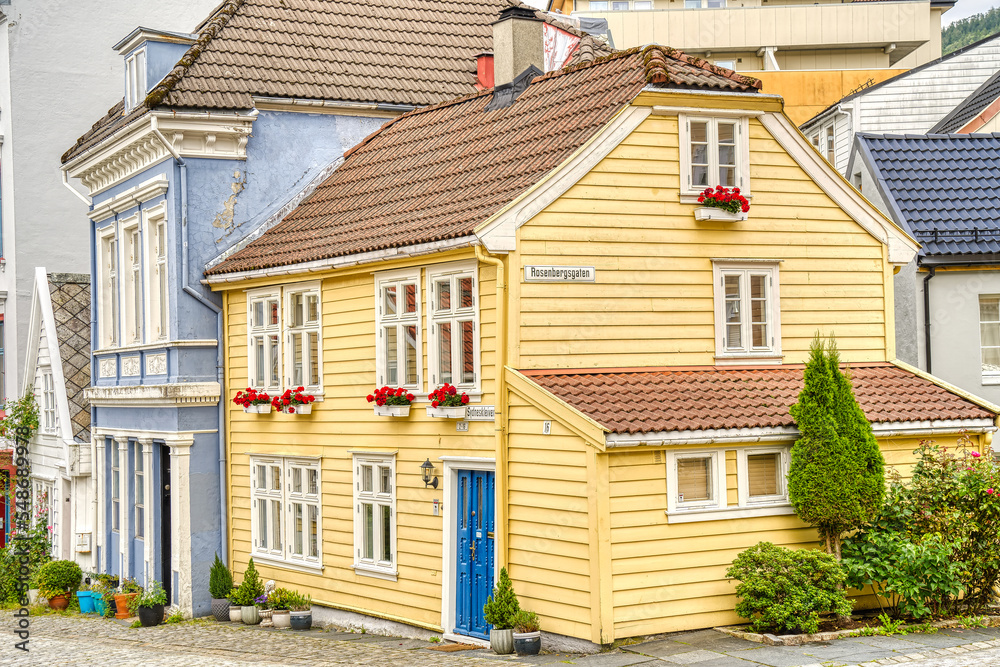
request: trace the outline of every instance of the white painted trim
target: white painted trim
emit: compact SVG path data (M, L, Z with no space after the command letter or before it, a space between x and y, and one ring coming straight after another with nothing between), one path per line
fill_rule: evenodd
M352 489L352 522L353 526L352 567L356 573L371 576L379 576L394 581L398 576L399 555L397 543L398 525L398 501L399 493L397 476L396 455L376 455L370 452L356 452L351 455ZM392 554L391 565L379 565L377 555L379 540L379 529L373 529L373 563L362 562L360 553L363 543L363 522L359 511L361 503L368 498L376 509L387 505L390 509L391 519L390 549ZM391 488L388 501L380 497L378 468L386 465L390 468ZM361 497L361 476L358 469L364 464L370 464L372 468L372 490L369 496ZM373 522L376 527L381 523L380 516L373 516Z
M442 474L444 504L442 510L442 539L441 624L445 638L452 637L454 641L473 643L480 643L482 640L455 634L453 630L456 616L455 583L457 572L454 550L457 542L457 516L454 509L458 501L458 486L457 479L459 470L469 470L493 472L495 477L495 491L494 508L498 507L501 480L496 479L496 459L484 457L441 456L437 458L445 464ZM494 558L495 565L494 582L498 580L500 559Z
M737 450L737 466L738 506L746 508L753 508L772 507L776 505L788 505L788 499L787 478L790 466L790 447L786 445L770 445L772 446L744 447ZM748 456L754 454L779 454L780 471L779 480L779 493L764 500L750 501L749 486Z
M559 165L525 192L476 227L475 233L485 247L492 253L505 253L516 249L516 230L561 196L589 172L641 124L650 114L652 109L648 107L625 106L599 131Z
M475 381L471 386L464 383L455 382L461 365L453 358L452 384L460 391L482 393L480 294L480 285L478 259L431 265L426 268L427 325L428 329L427 341L428 345L428 392L444 384L436 375L438 346L437 335L432 328L439 322L445 321L456 322L457 316L435 319L433 301L435 297L433 286L436 279L456 275L470 274L473 280L473 354ZM451 339L461 346L461 332L454 326ZM458 289L451 294L452 303L457 302ZM453 313L458 309L452 308Z
M163 343L169 336L170 321L169 312L169 281L171 257L169 240L171 236L166 202L164 201L142 211L142 248L143 316L144 328L143 337L144 345ZM167 301L159 304L160 295L156 293L154 275L157 268L156 241L155 226L162 220L164 228L166 251L166 260L164 264L164 280L168 280ZM154 331L159 322L154 322L154 315L152 307L155 299L159 309L166 312L167 331L159 338L154 339Z
M767 113L760 117L760 121L765 128L817 185L843 210L874 238L887 245L889 262L894 265L906 265L916 256L919 244L887 218L863 197L814 149L809 141L791 122L783 113Z
M279 454L253 453L249 456L250 480L249 499L251 503L251 537L250 554L264 562L298 571L321 574L324 568L323 552L322 458L318 457L288 456ZM255 502L269 503L274 500L279 501L281 506L281 548L262 551L257 544L259 510L253 506ZM291 504L296 502L317 507L317 555L315 559L308 555L308 514L303 514L303 556L297 556L292 553L294 524ZM308 482L308 470L315 470L317 474L317 493L312 497L303 491L298 497L292 497L292 466L305 471L301 481L304 488ZM259 492L256 467L260 465L265 466L269 477L272 467L280 471L280 489Z
M453 632L442 632L441 635L444 640L473 645L480 646L484 648L490 648L490 641L470 636L454 634Z
M782 358L782 347L780 293L780 272L778 262L769 262L762 260L713 260L713 275L714 319L716 360L749 360L752 364L755 358L772 360ZM773 341L766 350L749 350L745 352L732 352L725 349L724 344L726 315L725 310L725 291L721 283L726 271L754 271L758 273L767 272L771 283L767 303ZM750 317L752 308L746 307L743 312L745 328L740 332L750 341L752 335ZM741 281L746 294L741 294L741 307L749 306L750 288L748 279L745 284Z
M696 449L677 451L667 450L665 456L666 492L667 510L668 515L703 512L727 508L727 489L725 449L713 449ZM686 505L678 508L678 500L676 490L678 484L677 477L677 460L684 458L703 458L707 456L712 459L712 479L714 499L699 506Z
M706 521L741 519L762 516L792 515L797 512L789 505L784 506L747 507L743 508L727 508L712 510L681 512L665 512L668 518L668 524L690 523Z
M167 340L150 343L108 348L103 348L92 351L94 357L109 354L122 354L131 352L169 348L177 348L198 347L213 348L217 347L218 343L215 339L194 339L190 340L177 340L171 341Z
M765 111L758 109L730 109L676 106L660 105L652 106L652 115L670 116L684 114L708 115L722 117L731 117L735 118L742 117L757 117L763 115Z
M114 215L137 207L142 203L163 195L167 192L169 183L167 176L161 173L155 177L120 193L95 205L92 210L87 213L92 222L98 222Z
M119 262L117 257L119 244L117 224L113 222L96 231L96 239L97 275L98 273L96 301L97 313L96 323L97 327L98 343L105 349L115 349L120 342L118 329L121 316L119 307L117 322L113 316L114 312L112 306L112 292L116 293L120 306L120 291L111 289L108 262L109 254L105 248L106 243L113 240L115 244L115 262ZM118 265L116 269L115 282L119 281L122 266Z
M221 388L218 382L203 382L201 383L179 383L126 386L92 386L85 390L85 394L92 406L103 407L134 407L138 406L161 407L180 405L190 407L216 405L221 398Z
M324 394L324 373L323 298L321 281L295 283L281 288L281 307L283 311L279 321L282 340L280 344L283 380L285 389L293 389L299 386L304 387L305 393L314 395L318 398ZM292 333L291 300L292 296L302 292L306 297L313 292L317 299L317 321L315 329L304 325L296 329L304 335L315 332L316 336L318 375L319 385L311 385L306 382L305 371L302 384L293 383L292 345L289 339ZM303 367L307 363L303 359Z
M386 249L263 269L259 269L208 276L202 283L212 285L246 281L253 279L319 272L361 265L379 263L390 260L434 254L462 248L471 247L478 244L478 239L474 236L465 236L457 238Z
M781 365L784 358L782 355L765 354L760 355L756 354L750 355L717 355L714 356L714 361L716 366L740 366L744 365L765 366Z
M718 113L718 109L696 109L691 113L678 114L678 144L680 168L679 176L680 182L679 193L680 197L696 197L709 187L713 189L720 183L710 183L703 188L687 181L691 175L690 122L694 119L706 121L709 125L707 138L708 144L709 162L708 173L710 177L718 172L718 120L738 121L736 134L737 162L735 170L735 187L739 188L742 195L749 198L751 194L749 139L749 119L745 116L736 116L726 113Z
M309 574L322 575L325 570L325 566L321 565L316 567L310 566L304 563L298 563L281 560L265 554L257 553L252 553L255 562L263 563L271 567Z
M356 575L370 577L395 582L398 580L398 569L391 572L384 570L373 568L362 563L355 563L350 566Z

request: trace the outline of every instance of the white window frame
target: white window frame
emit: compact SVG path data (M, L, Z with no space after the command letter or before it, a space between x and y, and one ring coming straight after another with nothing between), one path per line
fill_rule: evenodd
M608 11L610 6L610 0L591 0L588 4L588 11Z
M284 311L280 319L283 333L284 367L285 388L296 388L301 385L306 392L315 395L322 393L324 384L323 377L323 351L322 318L323 314L321 285L318 281L293 285L282 288ZM309 366L307 358L303 360L303 382L297 382L294 376L294 367L292 338L294 334L304 335L307 339L309 334L314 334L317 354L317 383L307 383ZM293 297L301 294L304 298L304 307L308 312L308 296L315 296L317 304L317 320L313 323L306 321L300 326L293 325L294 320L292 310Z
M135 509L134 515L133 538L140 539L145 539L145 524L147 507L146 488L146 480L147 468L142 444L138 441L132 441L134 461L133 468L134 489L133 494Z
M728 6L726 0L720 0L721 4L719 7L709 7L709 0L685 0L684 9L724 9ZM697 2L699 6L692 6Z
M629 0L611 0L612 11L627 11L630 9L630 5ZM614 5L624 5L624 7L617 7Z
M48 434L56 434L58 431L58 413L56 407L54 380L51 368L42 369L41 403L42 431Z
M749 507L786 506L789 504L787 481L790 464L790 447L786 445L764 447L742 448L737 450L737 474L739 507ZM779 454L779 474L778 487L779 493L772 495L751 497L749 491L749 478L748 457L761 454Z
M119 281L122 288L122 340L124 346L142 344L143 301L142 274L143 270L142 253L142 236L139 223L139 216L137 214L122 221L120 239Z
M111 348L119 346L120 314L120 294L118 277L120 273L119 246L116 225L112 224L98 231L98 240L100 264L99 268L98 295L99 340L102 348Z
M145 255L146 259L144 300L146 305L145 334L145 342L154 342L168 339L169 330L168 304L169 300L168 266L169 250L169 231L165 204L161 204L144 211ZM159 244L160 238L157 233L157 228L162 225L163 230L162 241L163 248Z
M394 453L352 452L353 486L354 560L353 568L356 573L395 581L398 575L397 522L396 504L397 499L396 464ZM362 504L373 504L372 558L367 558L363 552L365 544L364 524ZM388 507L390 512L390 528L389 545L392 557L388 561L378 558L379 545L383 544L384 536L381 518L381 507ZM361 469L366 466L372 466L372 491L363 490L363 473ZM381 468L389 467L390 490L387 494L381 490Z
M718 122L735 122L737 131L736 136L736 150L735 187L740 188L741 194L749 199L751 195L751 186L749 174L749 119L744 113L728 114L714 110L712 114L698 114L684 113L678 114L680 158L681 195L696 197L708 187L714 188L719 183L710 181L708 186L694 186L693 181L691 159L691 144L690 121L707 121L709 125L708 143L709 147L709 174L718 174Z
M323 567L322 484L321 459L317 458L256 455L250 457L251 508L251 541L253 557L274 564L287 566L291 569L321 572ZM295 553L293 507L297 504L316 508L317 550L315 557L309 551L308 509L304 509L303 540L303 554ZM273 522L273 504L276 500L279 504L278 514L281 525L276 533L272 524L268 526L269 539L277 535L281 541L280 547L272 545L273 539L265 546L260 538L260 503L266 503L268 519ZM264 466L268 477L266 489L259 489L259 466ZM296 468L299 472L303 490L298 492L292 490L293 475ZM309 492L308 477L309 470L316 473L316 493ZM273 469L278 470L281 489L271 489Z
M701 512L725 508L727 503L726 470L725 454L723 450L713 449L703 449L699 450L668 451L666 457L667 485L667 514L690 512ZM678 498L677 461L687 458L707 458L712 458L712 471L711 480L713 484L714 498L707 501L699 501L681 502Z
M121 533L121 500L122 492L121 483L122 479L121 474L122 469L121 460L121 450L119 444L116 440L111 440L111 483L110 496L112 512L112 517L111 526L112 532Z
M402 387L415 394L424 394L423 321L423 310L421 280L421 269L418 267L375 274L376 351L376 382L378 386L387 386ZM397 299L402 302L404 285L415 285L416 310L415 314L399 314L391 316L385 312L383 290L387 287L396 286ZM416 347L417 377L415 383L403 383L402 371L405 364L405 344L403 330L408 326L416 326ZM397 346L396 351L396 382L390 382L388 362L385 346L385 328L396 327Z
M247 292L247 342L248 386L271 392L280 392L283 385L282 325L283 321L281 291L279 287L271 287ZM274 324L256 323L254 316L254 305L263 302L263 314L266 322L269 313L268 302L277 301L278 322ZM257 362L253 338L258 336L264 336L264 362L263 382L257 381ZM278 364L277 375L273 374L271 344L272 335L277 349Z
M715 321L716 361L757 359L770 361L781 359L780 297L779 260L744 260L713 260L713 284ZM723 280L726 274L740 273L746 276L752 274L765 274L769 277L768 318L771 325L771 343L765 348L754 349L750 345L751 338L748 319L744 321L743 339L747 341L747 346L742 350L726 350L725 291ZM741 293L742 311L749 317L749 291L745 290Z
M126 58L126 93L125 97L126 111L130 111L143 101L146 96L146 52L144 48L137 50Z
M979 316L978 316L980 335L980 366L983 385L993 385L1000 384L1000 368L993 370L987 370L982 367L985 365L984 356L984 350L988 348L992 349L999 346L986 346L982 333L984 325L991 325L1000 328L1000 322L996 321L983 321L982 314L981 305L984 300L995 302L1000 308L1000 295L992 294L980 294L977 301L979 308Z
M438 371L438 339L440 323L451 323L453 329L452 344L452 385L469 394L470 400L481 396L482 379L481 364L480 291L477 261L463 261L426 267L426 286L428 309L428 372L431 385L436 388L444 384ZM469 308L453 308L445 314L439 314L434 307L436 297L435 282L446 277L451 277L452 303L457 303L458 293L455 288L458 278L472 277L473 306ZM473 383L455 382L456 376L460 370L460 355L461 337L459 329L455 325L465 321L473 321L473 359L475 378Z

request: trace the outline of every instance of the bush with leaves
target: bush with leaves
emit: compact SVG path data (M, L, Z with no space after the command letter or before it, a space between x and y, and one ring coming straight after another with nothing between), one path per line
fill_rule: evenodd
M838 561L832 556L816 550L792 550L766 542L762 542L739 554L725 576L740 581L735 590L740 599L735 608L737 614L750 620L754 632L793 632L815 633L818 629L819 614L832 613L842 616L851 614L852 605L845 595L843 588L846 576Z
M39 407L33 391L33 386L28 386L21 398L8 400L3 407L5 416L0 422L0 436L11 439L15 438L17 428L22 427L29 429L27 437L29 440L39 428Z
M254 605L257 598L264 594L264 586L255 567L252 557L249 560L243 581L238 588L238 596L239 602L233 601L233 604L238 604L241 606L249 606Z
M513 628L516 616L520 609L518 601L513 589L512 583L505 568L501 568L498 581L492 593L483 608L485 620L495 629L500 630Z
M39 569L36 577L40 594L47 598L76 591L82 580L82 571L78 564L69 560L58 560L45 563Z
M209 592L212 598L217 599L222 599L227 598L233 586L233 581L232 574L216 553L214 562L210 570Z
M39 568L45 563L51 561L51 533L46 505L43 498L34 507L34 523L22 535L16 522L13 526L7 546L0 550L0 602L15 603L19 601L23 592L21 574L22 559L26 553L29 580L33 582ZM10 483L11 494L8 500L8 507L14 507L15 499L16 480Z

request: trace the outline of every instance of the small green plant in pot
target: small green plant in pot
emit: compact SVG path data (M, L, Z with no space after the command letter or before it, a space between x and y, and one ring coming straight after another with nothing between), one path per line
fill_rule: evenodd
M167 603L166 593L158 581L152 580L145 590L140 593L129 601L129 611L138 616L141 627L152 627L160 624L163 620L164 608Z
M239 588L239 599L241 610L241 618L243 623L251 625L260 624L261 618L255 602L264 592L264 586L256 569L252 558L250 558L245 572L243 581Z
M290 628L290 611L297 601L298 594L293 591L283 588L277 588L268 595L267 601L272 611L272 622L275 628L284 629Z
M513 638L514 649L518 656L533 655L538 655L541 645L540 624L536 613L522 609L515 614Z
M291 629L296 630L306 630L310 629L312 625L311 596L294 592L291 597L290 616L290 621Z
M36 575L36 579L40 593L49 600L49 606L54 609L63 610L69 606L69 596L78 589L82 578L82 570L75 562L67 560L60 560L47 562L41 566Z
M233 587L232 574L216 553L214 562L210 570L209 590L211 597L211 607L213 615L217 621L222 622L228 621L230 604L229 595Z
M242 622L242 614L241 610L242 594L240 591L239 587L233 587L227 597L230 605L229 608L229 619L231 622L238 623Z
M490 644L495 653L503 655L513 653L513 629L516 616L520 609L519 604L506 568L501 568L498 582L483 608L484 619L492 626L490 632Z

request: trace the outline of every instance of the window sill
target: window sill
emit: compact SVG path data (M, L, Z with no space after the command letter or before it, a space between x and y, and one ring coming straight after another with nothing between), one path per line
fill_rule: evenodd
M698 204L698 197L702 194L704 190L699 190L699 191L691 193L680 192L679 199L681 204ZM752 201L752 195L741 191L741 193L747 200Z
M668 518L668 524L673 524L722 520L750 518L760 516L793 515L796 511L789 505L774 505L755 507L730 507L707 510L664 511Z
M982 376L982 386L991 386L1000 385L1000 375L994 376Z
M278 568L312 574L323 574L324 570L324 566L320 564L314 565L283 560L263 553L253 553L252 555L256 562L263 563Z
M716 366L731 365L781 365L783 361L783 355L768 353L763 354L730 355L716 355L714 358Z
M363 564L355 564L351 567L357 575L370 577L394 582L398 580L398 571L390 571Z

